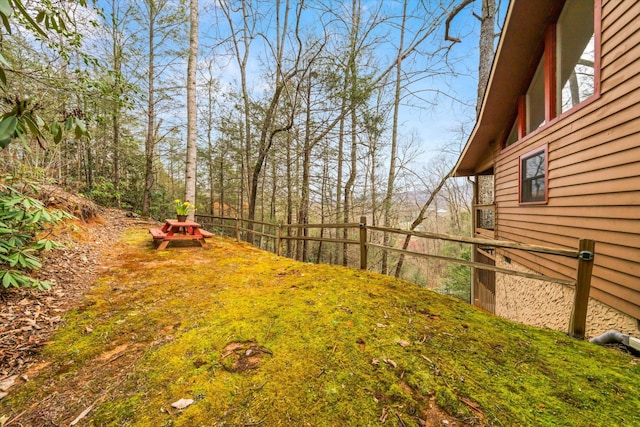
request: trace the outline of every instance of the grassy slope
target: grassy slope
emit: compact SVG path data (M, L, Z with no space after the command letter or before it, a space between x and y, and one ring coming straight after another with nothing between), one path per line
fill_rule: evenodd
M209 248L177 248L154 252L145 229L128 232L106 263L111 264L82 309L69 313L64 326L45 349L47 364L36 379L0 402L0 415L18 416L27 425L67 424L86 408L93 408L81 422L99 425L186 426L209 425L357 425L376 425L386 416L386 425L414 425L425 419L430 425L443 418L437 407L461 421L501 425L640 425L640 368L630 356L571 339L561 333L522 326L482 312L463 303L395 279L356 270L299 263L226 240L210 239ZM234 371L233 362L242 360L249 341L261 364L253 369ZM169 405L181 398L193 398L197 402L180 412ZM229 343L245 343L244 349L231 353Z

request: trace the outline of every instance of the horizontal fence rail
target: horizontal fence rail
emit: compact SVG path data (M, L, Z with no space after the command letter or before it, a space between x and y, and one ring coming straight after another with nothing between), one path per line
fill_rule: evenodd
M358 245L360 249L360 269L367 269L368 248L374 248L413 257L438 260L467 266L473 268L569 286L575 286L575 298L569 325L569 335L584 339L588 301L595 248L595 244L592 240L580 239L577 250L525 244L521 243L480 238L413 231L375 226L368 226L364 216L359 223L325 224L277 224L260 221L221 216L197 214L199 221L222 229L233 230L237 241L243 240L241 234L245 233L247 241L253 242L254 236L264 237L273 240L275 245L274 252L281 256L282 241L311 241L349 245ZM570 280L514 270L442 255L429 254L391 247L370 242L367 231L373 231L426 239L432 239L474 245L523 251L571 258L579 260L575 280ZM359 239L308 236L306 231L310 229L359 230ZM291 235L283 230L302 230L302 235ZM264 232L265 227L274 229L276 234ZM259 231L256 226L263 227Z

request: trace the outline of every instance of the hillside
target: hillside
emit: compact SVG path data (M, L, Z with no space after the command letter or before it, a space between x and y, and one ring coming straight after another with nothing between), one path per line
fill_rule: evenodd
M0 403L0 416L9 421L6 425L40 426L59 425L219 426L460 425L640 425L640 370L637 359L617 351L574 340L561 333L518 325L478 310L459 301L390 277L339 267L298 263L227 239L211 238L208 247L170 247L165 251L155 251L145 227L137 223L111 242L106 238L100 253L95 285L89 289L79 307L65 314L57 331L42 350L38 361ZM181 410L171 406L182 398L194 401Z

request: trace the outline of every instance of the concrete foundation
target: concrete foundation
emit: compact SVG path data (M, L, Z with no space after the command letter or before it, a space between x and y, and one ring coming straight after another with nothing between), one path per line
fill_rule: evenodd
M521 323L553 329L567 332L574 295L574 289L568 286L504 274L496 273L495 313L501 316ZM599 335L609 330L614 329L629 335L639 336L640 332L637 320L610 307L590 297L587 315L586 332L587 338ZM507 263L502 255L497 255L496 260L496 266L530 273L534 272L514 262Z

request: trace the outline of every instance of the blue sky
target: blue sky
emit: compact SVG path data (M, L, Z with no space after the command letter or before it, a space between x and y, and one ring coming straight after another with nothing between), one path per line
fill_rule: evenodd
M452 22L451 33L462 40L452 47L449 54L456 75L430 78L422 80L412 85L410 90L417 92L419 96L407 98L407 102L402 106L400 121L401 139L408 140L415 139L422 153L417 157L416 163L425 164L432 158L438 155L443 146L447 145L459 150L467 139L460 133L462 128L468 135L473 125L477 85L477 74L479 21L473 16L472 12L480 13L480 1L476 1L463 10ZM200 56L199 61L203 62L213 55L218 65L218 76L221 81L230 84L238 73L233 58L226 58L220 54L220 48L213 49L227 27L225 22L216 21L213 15L215 0L200 0L201 16ZM248 69L250 84L256 96L265 85L259 78L265 66L257 55L266 46L255 41ZM381 62L388 63L393 55L398 41L396 32L390 27L384 29L385 42L377 47L376 55ZM388 13L399 13L401 2L397 0L386 0L381 4ZM418 55L404 62L403 68L421 68L424 57ZM380 2L363 0L363 15L375 10ZM434 43L444 43L444 25L440 25ZM337 3L337 7L343 6L349 11L350 2ZM307 6L314 7L317 3L311 0L307 0ZM97 6L106 8L106 2L99 0ZM423 0L429 5L436 4L435 0ZM507 5L503 3L501 12L503 17ZM268 20L260 23L266 26L272 22ZM416 6L418 1L412 1L409 6ZM418 25L419 20L415 20L411 25ZM434 91L440 92L437 96L433 96ZM438 68L441 64L430 65ZM425 51L430 49L424 45Z

